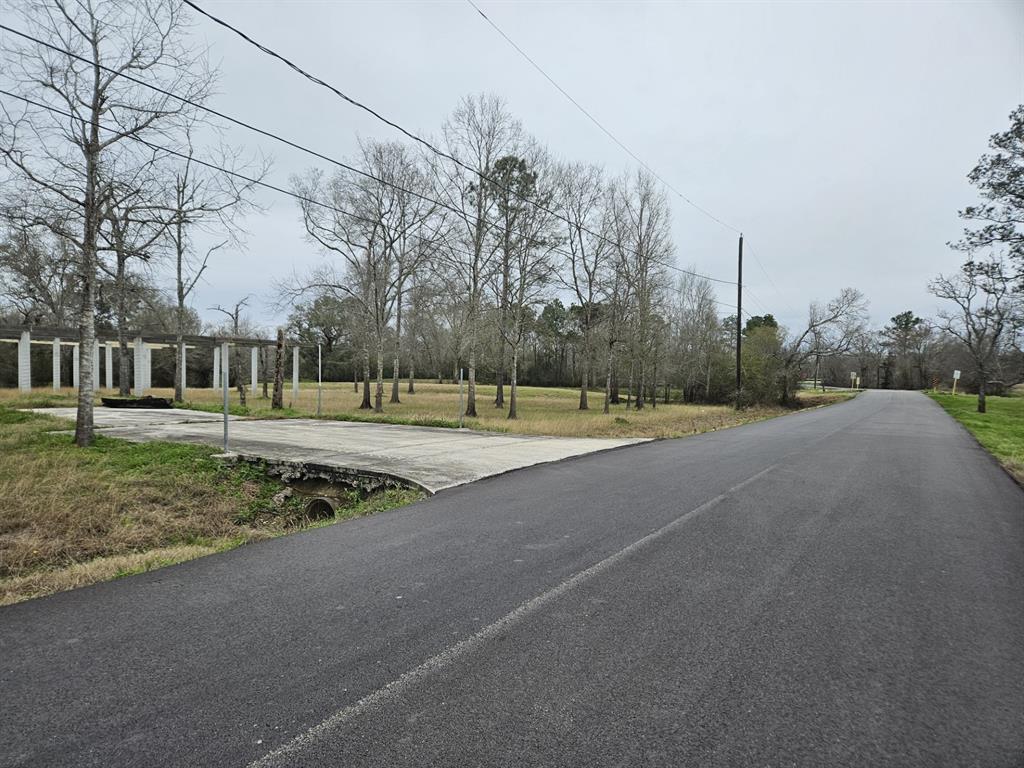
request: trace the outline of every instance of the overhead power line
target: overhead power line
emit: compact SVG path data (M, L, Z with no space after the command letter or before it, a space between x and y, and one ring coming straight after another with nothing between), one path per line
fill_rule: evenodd
M763 274L777 294L784 305L784 308L791 312L794 318L799 317L800 313L793 310L792 306L787 304L783 298L783 295L781 291L754 251L750 251L751 255Z
M306 196L254 177L201 159L174 149L151 142L136 135L129 135L128 138L157 152L188 161L226 175L241 179L251 184L327 210L371 224L377 224L375 220L340 207ZM69 119L77 119L75 115L52 105L46 104L0 88L0 94ZM116 130L100 124L99 128L108 133L117 133ZM728 308L735 309L733 305L713 299L715 303ZM432 235L437 235L436 230Z
M657 179L668 189L690 206L711 220L736 234L741 234L740 230L726 222L692 200L667 181L600 122L597 118L570 94L556 81L524 50L513 40L488 16L480 8L473 0L465 1L511 46L587 118L635 161Z
M617 137L574 97L566 90L480 8L474 0L465 1L513 48L556 89L591 122L642 167L650 173L668 189L689 205L716 223L737 234L741 234L740 230L696 203L669 182ZM781 299L783 295L755 253L750 252L762 272Z
M452 162L463 169L477 176L482 180L502 189L541 211L556 218L573 227L577 225L554 210L513 190L479 170L472 167L427 140L385 117L375 110L348 95L333 85L310 73L296 64L286 57L254 39L228 22L208 12L191 0L183 0L185 4L212 21L234 33L266 55L278 60L311 82L324 88L348 103L362 110L423 146L436 155ZM615 247L620 247L605 236L586 227L577 227L583 232ZM697 274L696 276L727 285L737 285L733 281ZM684 272L680 268L670 265L663 265Z
M153 85L122 71L96 64L85 57L0 23L0 29L11 33L65 55L142 86L194 108L202 110L219 118L349 171L436 205L460 216L464 216L478 222L479 218L449 204L373 174L269 131L200 103ZM656 264L688 275L731 285L735 283L688 270L673 264L654 260ZM504 232L512 231L498 225L484 221L484 226ZM571 255L563 250L553 248L553 252L566 256Z

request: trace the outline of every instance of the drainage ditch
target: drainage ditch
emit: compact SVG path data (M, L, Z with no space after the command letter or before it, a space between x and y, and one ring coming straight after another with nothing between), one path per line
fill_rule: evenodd
M311 520L332 518L339 507L344 507L350 500L353 492L362 497L387 489L417 490L430 494L428 490L416 483L396 476L374 471L328 466L311 463L268 459L261 457L232 454L224 460L245 463L261 467L268 475L277 479L287 487L283 493L297 496L304 500L304 513Z

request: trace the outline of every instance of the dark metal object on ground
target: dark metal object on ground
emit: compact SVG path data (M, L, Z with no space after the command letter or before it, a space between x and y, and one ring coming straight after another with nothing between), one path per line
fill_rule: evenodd
M142 397L101 397L102 403L105 407L118 408L172 408L173 404L171 398L156 397L147 395Z

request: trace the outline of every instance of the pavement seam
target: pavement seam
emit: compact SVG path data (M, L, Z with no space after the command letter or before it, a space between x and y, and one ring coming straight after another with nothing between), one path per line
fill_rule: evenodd
M715 507L730 496L778 468L781 464L772 464L716 496L569 578L552 588L526 601L501 618L468 637L448 647L360 700L337 711L324 720L250 764L248 768L270 768L279 765L279 760L289 757L315 744L319 739L364 713L384 704L426 676L450 666L483 644L515 626L542 608L621 562L653 542L665 536L693 518Z

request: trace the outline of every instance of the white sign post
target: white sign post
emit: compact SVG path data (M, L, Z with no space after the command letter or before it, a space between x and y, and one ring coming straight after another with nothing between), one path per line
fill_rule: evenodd
M318 343L318 376L317 399L317 410L316 414L318 418L321 416L322 392L322 351L321 344Z
M961 372L959 369L955 369L953 373L953 383L952 394L955 396L956 393L957 383L961 377Z

